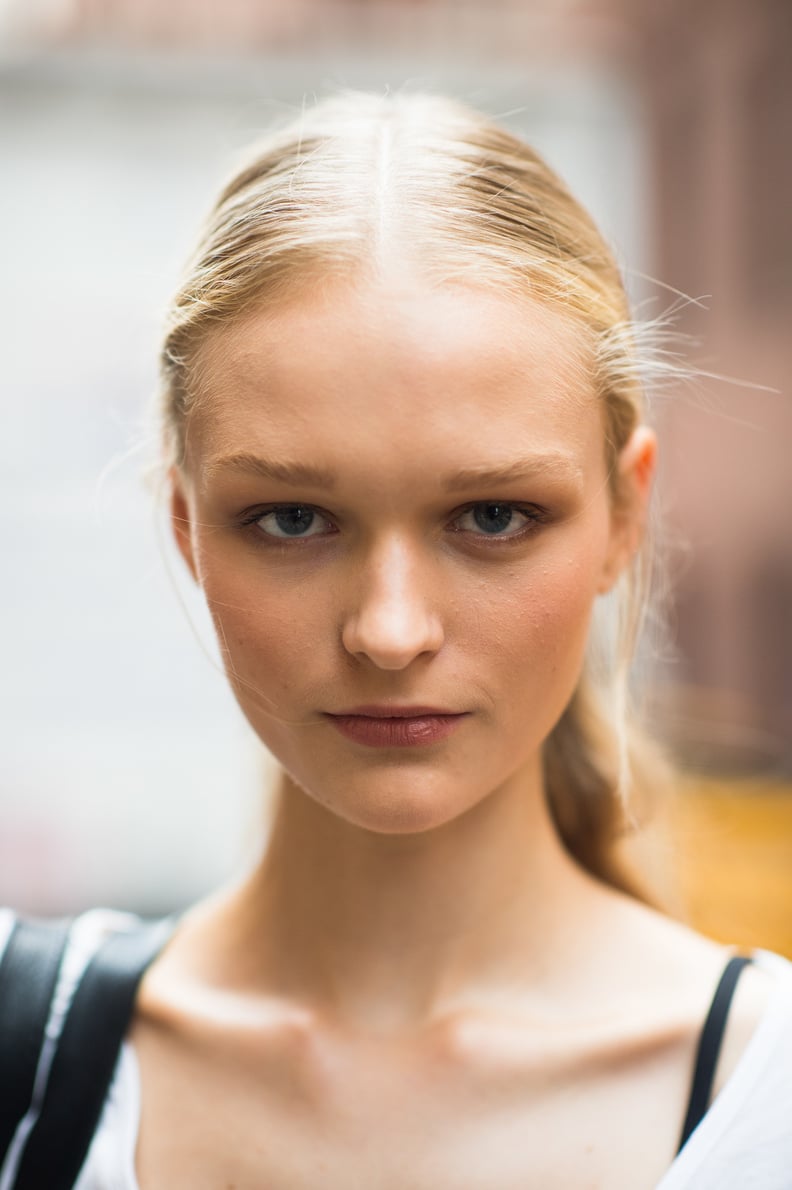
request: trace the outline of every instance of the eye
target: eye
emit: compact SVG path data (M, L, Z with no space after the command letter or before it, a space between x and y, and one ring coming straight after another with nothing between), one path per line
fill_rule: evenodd
M541 511L535 508L521 508L507 502L499 501L487 501L472 505L455 520L454 524L457 531L469 532L479 536L512 538L523 534L525 530L529 530L542 520Z
M274 506L268 509L260 509L246 518L244 523L256 526L265 536L281 540L306 538L318 536L326 532L329 522L319 513L309 506L297 504Z

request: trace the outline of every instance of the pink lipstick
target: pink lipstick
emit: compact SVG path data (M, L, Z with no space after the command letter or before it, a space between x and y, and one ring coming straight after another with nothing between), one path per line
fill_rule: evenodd
M428 707L400 707L364 706L339 714L328 714L328 719L346 737L357 743L375 747L401 747L426 745L440 741L450 735L466 717L467 713L450 712Z

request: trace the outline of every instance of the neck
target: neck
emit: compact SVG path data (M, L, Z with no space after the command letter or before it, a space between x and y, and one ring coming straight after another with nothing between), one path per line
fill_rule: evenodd
M240 949L261 963L260 974L278 993L300 998L328 1017L364 1029L385 1031L418 1026L466 999L489 995L506 984L546 968L559 947L569 946L571 925L581 934L599 898L592 896L592 881L572 863L557 838L546 807L538 761L453 821L423 833L386 836L355 826L331 814L284 776L269 844L261 865L233 897L233 935Z

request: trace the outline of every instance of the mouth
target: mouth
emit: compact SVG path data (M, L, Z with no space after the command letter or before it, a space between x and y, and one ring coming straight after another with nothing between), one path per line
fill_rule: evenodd
M469 712L457 712L425 706L361 706L339 713L327 713L326 717L341 734L354 742L373 747L412 747L433 744L449 736L468 716Z

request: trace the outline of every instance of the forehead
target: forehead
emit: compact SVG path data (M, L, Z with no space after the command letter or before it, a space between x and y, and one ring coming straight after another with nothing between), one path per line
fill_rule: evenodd
M433 468L479 455L501 455L519 439L519 445L575 455L602 453L601 415L593 389L591 348L585 329L571 318L538 302L508 298L473 288L433 288L406 280L396 283L334 284L274 308L262 307L232 326L216 331L204 345L197 364L198 396L189 436L191 463L261 446L269 455L282 449L293 457L296 448L331 457L373 454L409 457Z

